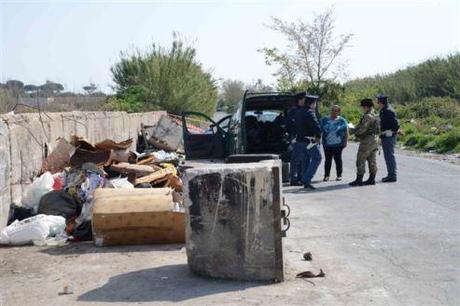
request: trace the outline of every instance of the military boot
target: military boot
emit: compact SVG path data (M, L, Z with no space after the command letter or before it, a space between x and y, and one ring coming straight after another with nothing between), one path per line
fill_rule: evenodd
M363 175L357 175L357 176L356 180L348 184L351 186L354 187L358 186L362 186L363 184Z
M364 181L363 184L364 185L374 185L376 184L375 179L376 175L374 174L370 174L368 180Z

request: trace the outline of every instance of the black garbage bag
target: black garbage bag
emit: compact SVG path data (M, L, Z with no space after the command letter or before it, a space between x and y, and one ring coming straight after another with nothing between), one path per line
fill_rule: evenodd
M63 217L67 220L74 216L78 216L81 211L81 206L68 192L61 190L59 191L52 191L46 194L41 197L38 209L38 214L54 215Z
M20 221L33 216L34 215L32 209L30 209L12 204L11 203L10 207L7 225L9 225L16 220Z
M91 221L84 221L75 228L73 233L72 235L76 241L91 241L93 238Z

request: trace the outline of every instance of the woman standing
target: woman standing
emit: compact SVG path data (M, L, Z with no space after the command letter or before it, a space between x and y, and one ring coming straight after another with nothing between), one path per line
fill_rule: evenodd
M325 172L323 181L329 181L330 173L333 158L335 162L337 176L336 180L339 181L342 179L342 173L343 169L342 162L342 150L347 146L348 138L348 123L344 118L340 116L341 108L337 105L333 105L331 108L330 116L324 117L320 121L323 135L323 145L325 156Z

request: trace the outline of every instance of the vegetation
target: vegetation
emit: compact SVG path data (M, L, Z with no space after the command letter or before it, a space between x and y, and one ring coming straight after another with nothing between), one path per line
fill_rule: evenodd
M175 34L171 48L167 49L155 44L145 53L138 51L131 53L122 52L120 61L114 65L111 69L117 95L108 101L108 105L114 109L132 112L162 109L178 114L184 111L199 111L211 115L215 112L217 100L217 91L216 82L210 74L204 70L196 58L196 52L194 48L187 45Z
M358 101L364 97L374 97L379 93L384 93L388 95L398 114L400 120L402 134L399 140L404 146L426 151L435 151L440 153L455 152L460 152L460 54L454 54L446 57L439 57L427 60L419 64L402 69L390 74L353 80L344 84L338 91L338 99L332 99L328 96L324 97L323 109L336 101L343 106L343 113L351 122L358 123L359 115Z
M83 87L87 94L74 93L72 92L64 92L64 87L62 84L47 80L45 84L41 85L36 85L30 84L24 85L23 81L15 80L8 80L5 84L0 83L0 113L6 113L14 110L16 113L25 112L35 112L39 110L50 112L76 110L84 110L88 111L101 110L106 110L105 102L106 98L105 94L97 90L97 86L94 83Z
M323 95L328 86L337 81L344 74L345 63L341 57L344 50L348 47L353 35L349 34L335 35L335 25L334 10L330 8L321 13L316 15L312 22L308 23L301 20L294 22L289 22L276 18L272 18L272 23L269 28L285 36L288 42L284 52L275 47L269 48L265 48L258 50L264 54L267 65L275 65L278 69L275 74L278 79L278 86L280 90L293 89L305 87L312 93Z
M246 84L241 81L228 79L221 82L218 104L218 109L225 111L229 113L233 112L236 108L237 104L243 97L246 90L250 92L270 92L275 90L274 88L264 83L262 79L259 79L255 82Z
M219 94L218 108L230 113L234 111L238 102L242 99L245 89L245 85L243 81L235 80L228 79L223 81L220 87L221 90Z
M303 90L321 95L321 113L326 114L331 104L340 104L344 116L351 122L358 123L360 117L359 100L368 97L373 98L379 93L386 93L395 107L400 119L403 133L400 137L400 144L422 150L442 152L460 152L460 53L454 54L444 57L437 57L389 74L357 79L341 84L337 80L346 73L344 69L345 63L341 57L344 49L348 47L353 34L335 35L334 11L330 9L318 15L309 23L300 20L296 22L287 22L274 18L270 28L284 35L287 39L286 52L281 51L277 48L265 48L261 50L265 57L266 65L276 65L277 89L283 91L291 91L295 92Z

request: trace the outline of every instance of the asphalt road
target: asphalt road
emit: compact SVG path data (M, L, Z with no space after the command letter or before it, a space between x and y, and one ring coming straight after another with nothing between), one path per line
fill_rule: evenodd
M401 170L398 183L355 188L348 187L347 183L353 179L356 146L352 145L345 152L344 182L317 183L317 191L305 193L301 188L291 187L284 188L284 195L292 210L290 218L292 225L284 241L285 282L274 284L213 280L196 276L189 271L183 245L166 245L130 246L95 248L92 243L77 243L62 247L18 247L0 248L0 305L116 305L129 303L162 305L166 304L209 305L431 305L460 305L460 216L459 212L460 186L460 167L443 162L401 155L396 156ZM318 273L321 268L327 277L304 280L294 278L297 273L308 270ZM313 262L303 261L303 252L312 252ZM74 293L67 295L60 294L67 283ZM380 177L385 174L383 159L379 156ZM321 167L316 177L321 179L323 172Z
M347 183L354 179L354 166L356 146L352 144L344 153L344 182L317 183L318 190L306 194L298 188L286 188L285 195L292 208L292 227L285 242L287 260L299 268L301 264L296 260L302 251L312 251L314 260L312 264L317 268L323 268L328 277L313 288L315 292L311 297L312 304L343 305L387 304L396 305L460 305L460 167L441 162L398 154L399 178L398 183L388 184L380 183L375 186L348 188ZM383 154L379 158L379 177L386 176ZM323 170L322 165L315 178L322 178Z

